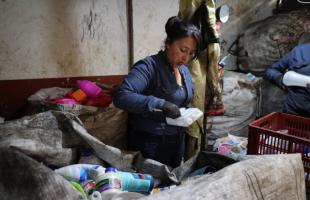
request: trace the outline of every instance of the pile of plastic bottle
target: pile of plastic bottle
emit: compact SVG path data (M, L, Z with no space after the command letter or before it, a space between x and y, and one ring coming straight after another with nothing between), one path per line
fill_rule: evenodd
M64 104L81 104L91 106L108 106L112 101L112 95L109 91L103 90L93 82L86 80L77 80L77 84L78 88L70 91L63 97L53 99L49 99L49 101L53 103Z
M152 176L148 174L135 173L125 172L119 171L112 167L105 168L99 165L85 164L77 164L68 166L55 170L56 173L62 176L70 182L74 188L78 190L85 199L96 200L111 200L125 192L136 197L141 197L150 193L154 186L154 180Z

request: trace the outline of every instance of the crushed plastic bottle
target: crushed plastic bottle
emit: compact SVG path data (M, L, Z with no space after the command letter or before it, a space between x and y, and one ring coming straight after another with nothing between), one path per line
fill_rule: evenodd
M104 171L106 169L99 165L85 164L74 164L76 165L71 165L54 170L55 172L56 173L62 176L68 180L71 181L79 182L80 183L86 180L90 179L89 174L90 169L95 169Z
M101 194L103 200L108 200L112 199L113 196L122 192L121 187L121 177L116 173L116 169L112 167L110 167L105 170L105 173L95 170L92 170L92 174L96 174L95 180L97 192L98 190Z
M139 192L148 193L153 189L154 185L154 178L150 175L149 174L135 173L126 172L118 171L117 173L120 175L122 183L122 189L123 191L134 192Z

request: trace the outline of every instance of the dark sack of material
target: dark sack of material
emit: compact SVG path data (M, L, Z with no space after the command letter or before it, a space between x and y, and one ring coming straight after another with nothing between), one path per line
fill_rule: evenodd
M262 75L267 67L281 58L297 45L302 34L306 32L310 32L310 10L299 10L286 13L284 13L272 16L260 21L250 24L244 33L242 33L238 43L238 49L237 58L240 70L246 72L252 72L258 75Z
M77 190L74 189L69 182L59 175L58 175L52 170L48 168L42 164L34 160L23 153L17 150L10 148L6 148L0 147L0 195L2 200L46 200L67 200L69 199L80 200L84 199Z
M34 94L29 97L28 100L34 109L35 111L33 113L41 112L49 110L53 110L67 112L71 113L77 116L82 122L84 126L90 134L106 144L114 146L120 148L125 148L126 144L127 130L127 112L117 108L112 104L107 107L98 107L82 105L58 104L49 102L48 99L63 97L70 89L66 88L52 87L54 88L48 88L42 89L38 91ZM72 140L66 140L68 146L84 145L84 142L76 138L72 138Z
M63 166L71 164L77 159L77 150L66 144L70 143L71 138L76 138L75 133L69 130L64 131L62 130L65 125L61 120L59 121L55 115L50 111L46 112L24 117L16 120L6 121L0 125L0 147L14 148L39 161L47 165L58 166Z

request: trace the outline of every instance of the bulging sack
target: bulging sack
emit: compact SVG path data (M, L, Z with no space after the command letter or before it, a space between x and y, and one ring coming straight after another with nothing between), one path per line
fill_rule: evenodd
M60 104L49 102L48 99L55 98L59 98L64 96L70 89L66 88L52 87L54 88L48 88L42 89L38 91L34 94L29 97L28 100L35 109L36 113L45 111L50 110L54 110L72 113L78 117L82 122L85 128L90 134L106 144L120 148L124 148L126 143L127 129L127 112L117 108L112 104L107 107L98 107L85 105L75 104ZM83 146L86 144L81 140L69 135L64 138L65 146L69 147L76 146Z

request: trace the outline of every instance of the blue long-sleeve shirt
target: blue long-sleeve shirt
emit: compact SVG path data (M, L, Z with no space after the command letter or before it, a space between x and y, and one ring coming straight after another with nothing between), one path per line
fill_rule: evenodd
M165 52L161 51L158 54L151 56L137 62L133 67L121 85L120 89L114 98L113 103L118 107L129 112L131 115L131 128L142 131L146 131L155 134L173 134L177 133L181 130L180 127L170 126L165 121L165 117L162 112L158 111L162 108L165 101L168 101L175 104L180 107L184 107L189 104L193 96L194 90L192 80L188 69L184 64L178 68L183 79L183 88L177 84L173 70L166 57Z
M301 74L310 76L310 42L305 44L299 45L292 50L278 61L272 64L266 71L266 77L270 80L275 83L283 76L286 71L294 71ZM310 88L299 87L293 86L295 87L289 87L287 97L283 107L283 111L292 114L304 116L306 117L310 117Z

